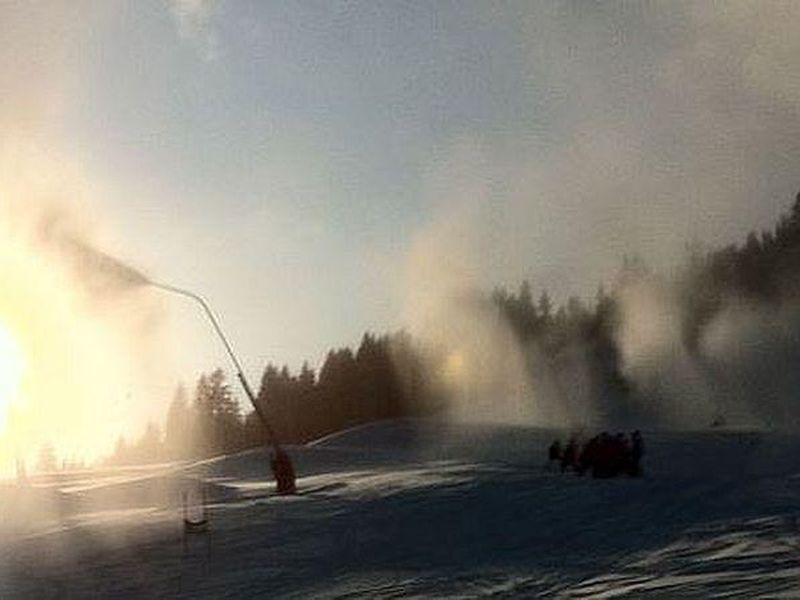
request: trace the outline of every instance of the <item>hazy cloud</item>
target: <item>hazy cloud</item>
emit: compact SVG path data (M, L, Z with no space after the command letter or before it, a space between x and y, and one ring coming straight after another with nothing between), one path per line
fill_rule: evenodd
M454 207L445 221L459 223L483 264L481 278L488 284L532 279L535 287L553 287L559 296L570 293L592 294L597 283L611 279L623 254L637 252L658 267L668 266L681 256L687 243L697 239L711 246L741 240L750 228L767 228L790 203L800 184L800 121L797 109L800 92L799 43L792 33L800 23L800 5L793 3L702 3L651 5L566 3L558 10L540 6L511 15L526 34L528 70L516 76L529 78L540 106L530 106L529 124L501 137L477 128L470 135L482 159L462 167L478 184L464 191L464 179L450 178L450 189L456 190L460 200L453 204L450 192L442 192L440 204ZM462 210L472 202L470 197L479 198L480 210Z
M170 8L177 25L181 38L195 45L205 58L209 60L216 58L218 49L217 39L211 27L211 19L219 4L219 0L171 0Z

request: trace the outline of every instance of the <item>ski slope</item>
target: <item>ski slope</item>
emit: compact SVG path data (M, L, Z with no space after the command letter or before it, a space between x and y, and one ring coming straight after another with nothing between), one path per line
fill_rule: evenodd
M272 497L265 452L257 450L196 463L79 474L37 481L27 490L0 484L0 598L59 597L316 598L447 596L470 597L497 596L583 598L800 597L800 437L749 432L646 433L645 478L601 480L559 474L544 464L546 449L556 432L519 427L456 425L432 421L379 422L290 449L299 475L299 497ZM206 482L211 531L183 539L178 498L181 489L197 490L196 481Z

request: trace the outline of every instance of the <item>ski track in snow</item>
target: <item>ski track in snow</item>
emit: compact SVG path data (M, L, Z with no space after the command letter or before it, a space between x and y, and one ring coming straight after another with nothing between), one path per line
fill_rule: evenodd
M299 474L300 496L283 498L272 496L265 451L257 450L195 463L56 478L26 489L0 483L0 598L206 598L273 597L289 598L526 597L587 598L800 598L800 438L786 435L726 432L646 435L645 478L601 480L559 474L543 465L542 456L554 433L524 428L452 425L428 421L400 421L370 425L291 449ZM178 490L206 481L211 527L209 533L182 538Z

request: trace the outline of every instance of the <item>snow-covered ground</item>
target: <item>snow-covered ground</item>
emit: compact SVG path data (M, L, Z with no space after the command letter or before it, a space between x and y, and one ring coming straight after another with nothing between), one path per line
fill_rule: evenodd
M35 482L29 489L0 483L0 598L261 597L554 596L568 598L663 597L800 597L800 438L775 434L731 432L685 433L646 433L645 478L597 480L556 473L544 464L545 450L555 433L527 428L451 425L427 420L374 424L292 449L302 495L287 498L271 497L266 454L259 450L197 463L79 474ZM209 533L182 536L179 490L196 491L200 479L205 482L211 522Z

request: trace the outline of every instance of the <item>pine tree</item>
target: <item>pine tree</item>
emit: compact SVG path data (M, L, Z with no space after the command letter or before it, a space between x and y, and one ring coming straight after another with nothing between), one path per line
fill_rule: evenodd
M538 310L540 323L546 328L551 324L552 314L552 309L553 305L549 295L545 289L541 294L538 303Z
M230 452L241 448L242 439L239 430L241 415L240 407L233 395L230 387L227 382L222 369L217 369L208 376L208 398L212 423L213 439L213 448L215 452Z
M192 450L191 444L195 427L193 412L189 404L184 385L179 385L175 392L173 399L168 409L165 427L165 438L164 443L167 456L171 458L184 458L190 455Z
M52 472L57 470L57 460L55 450L52 444L46 443L40 448L37 468L39 472Z

